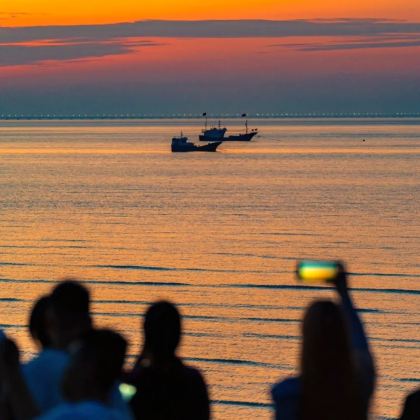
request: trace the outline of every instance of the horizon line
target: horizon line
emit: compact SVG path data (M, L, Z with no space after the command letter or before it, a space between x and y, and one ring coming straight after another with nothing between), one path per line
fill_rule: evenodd
M37 120L114 120L121 119L125 120L148 119L203 119L202 113L197 114L191 113L165 113L161 114L127 113L99 113L91 114L87 113L57 114L46 113L40 114L30 114L2 113L0 116L0 121ZM332 112L309 113L283 112L281 113L250 113L243 117L241 113L233 114L228 113L218 114L207 114L207 118L216 118L243 119L247 118L254 119L299 119L306 118L323 119L332 118L336 119L343 118L347 119L358 118L420 118L420 112L340 112L336 113Z

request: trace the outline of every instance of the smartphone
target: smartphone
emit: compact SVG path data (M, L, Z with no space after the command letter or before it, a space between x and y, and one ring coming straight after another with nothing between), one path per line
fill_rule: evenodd
M337 279L338 275L342 273L343 269L342 263L338 261L320 261L304 260L297 263L296 273L298 280L299 280L305 283L330 283Z
M122 396L124 401L129 402L135 395L137 391L137 388L133 385L125 383L121 383L119 386L119 390Z

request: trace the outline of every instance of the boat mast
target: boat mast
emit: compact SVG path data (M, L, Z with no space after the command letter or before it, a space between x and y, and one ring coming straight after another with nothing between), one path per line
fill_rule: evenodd
M205 112L202 114L205 118L205 126L204 130L207 130L207 113Z

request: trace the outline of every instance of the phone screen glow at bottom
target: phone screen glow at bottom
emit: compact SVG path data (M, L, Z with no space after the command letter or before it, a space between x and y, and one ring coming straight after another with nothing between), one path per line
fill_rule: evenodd
M133 398L137 391L136 387L133 385L125 383L121 383L119 386L119 390L122 396L125 401L129 401Z

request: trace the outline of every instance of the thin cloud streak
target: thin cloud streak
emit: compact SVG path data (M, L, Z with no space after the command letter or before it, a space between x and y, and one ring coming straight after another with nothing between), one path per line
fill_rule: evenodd
M74 40L48 40L48 42L44 42L37 45L17 44L0 44L0 66L31 65L47 61L61 61L87 59L91 59L114 55L120 55L130 53L135 49L142 47L154 47L162 44L160 44L149 41L132 41L124 43L120 42L87 42L75 43Z
M420 46L420 23L374 19L339 19L335 20L290 20L286 21L252 20L188 21L141 21L128 23L93 25L32 27L0 27L0 67L31 64L54 60L59 61L94 58L131 53L138 47L162 45L155 42L146 41L143 37L164 38L168 37L177 38L278 38L284 40L291 37L302 38L302 42L293 44L279 43L270 46L286 47L306 52L378 48L403 48ZM312 42L311 37L332 38L322 42Z
M362 43L353 43L331 44L297 45L290 44L289 46L294 47L299 50L302 51L314 52L319 51L332 51L345 50L364 49L387 48L395 48L420 47L420 39L415 41L389 42L378 42L372 43L368 42Z
M299 43L282 43L269 45L272 47L291 48L300 51L312 52L348 50L386 48L411 48L420 46L420 36L397 36L390 37L388 36L380 37L373 37L357 38L344 41L342 36L340 40L335 40L327 42L311 42L311 41Z

